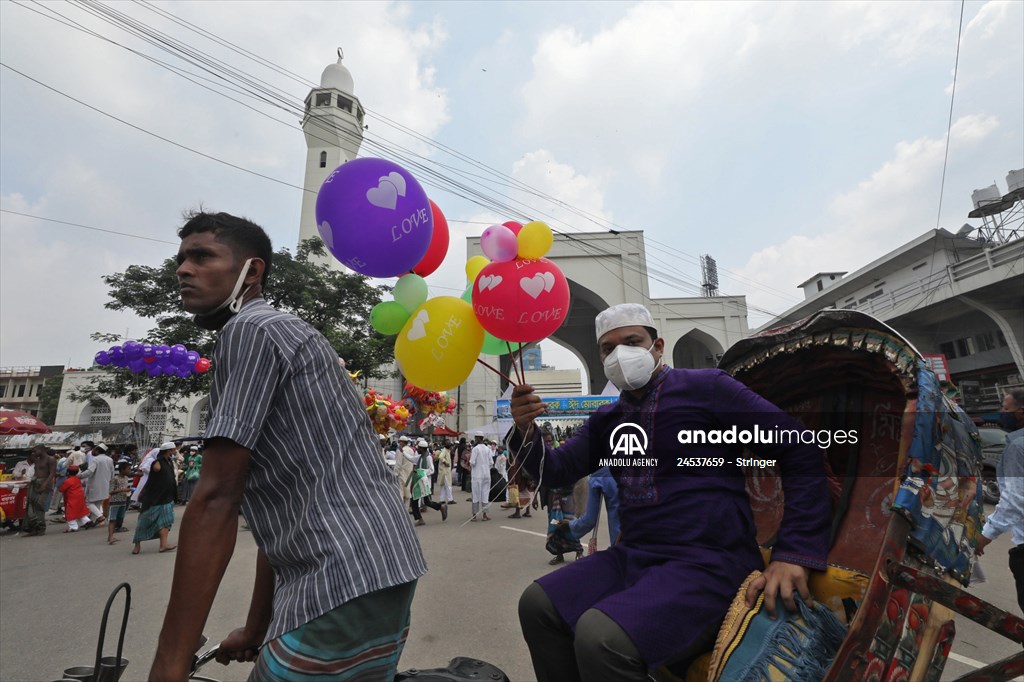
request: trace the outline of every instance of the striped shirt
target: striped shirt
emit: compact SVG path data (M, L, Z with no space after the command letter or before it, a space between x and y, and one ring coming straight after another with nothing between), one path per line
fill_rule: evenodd
M227 438L251 451L242 508L257 543L273 567L276 579L272 620L266 637L268 641L296 628L361 595L413 581L427 572L419 543L399 496L395 478L377 452L378 441L363 407L362 397L340 366L335 352L322 335L298 317L276 310L260 297L247 303L220 331L214 355L216 369L210 398L211 416L204 438Z

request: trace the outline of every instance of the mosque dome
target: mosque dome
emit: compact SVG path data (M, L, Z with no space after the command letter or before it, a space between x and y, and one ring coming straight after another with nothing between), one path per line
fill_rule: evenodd
M328 65L322 73L320 87L337 89L348 94L354 94L354 85L351 73L342 63L343 55L341 48L338 48L338 59L337 63Z

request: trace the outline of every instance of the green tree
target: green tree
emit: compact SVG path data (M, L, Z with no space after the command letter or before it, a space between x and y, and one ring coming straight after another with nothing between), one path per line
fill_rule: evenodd
M43 387L39 393L40 405L40 418L45 424L52 425L55 423L60 395L62 388L64 375L50 376L44 382Z
M272 306L300 317L323 334L351 371L358 370L370 377L386 377L394 350L394 339L379 335L369 324L370 311L391 287L370 285L364 276L336 271L310 258L327 253L320 238L311 238L301 243L294 257L287 248L276 251L264 296ZM114 310L128 310L156 322L142 342L170 345L180 343L208 358L213 352L215 333L201 329L181 307L174 258L169 258L159 266L132 265L124 271L104 277L111 299L104 307ZM122 397L135 404L148 399L167 405L172 423L181 426L172 407L186 397L209 393L212 372L184 379L174 376L151 377L111 366L111 371L72 395L72 399L86 401L96 396ZM112 344L121 340L120 336L98 332L91 337L100 342Z

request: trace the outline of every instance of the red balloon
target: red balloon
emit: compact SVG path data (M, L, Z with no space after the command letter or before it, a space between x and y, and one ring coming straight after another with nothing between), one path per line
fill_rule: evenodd
M537 259L518 259L506 262L492 262L483 268L473 284L472 301L475 315L485 330L500 339L521 343L537 341L547 337L559 328L567 314L570 301L568 282L559 267L545 258Z
M147 363L151 363L155 362L156 358L154 357L145 357L144 356L143 361Z
M503 226L508 227L517 237L524 224L514 221L509 221L504 223L503 222Z
M205 358L201 358L197 360L194 368L196 372L200 373L204 373L210 369L211 363L209 359Z
M449 228L445 217L438 206L433 201L428 199L431 207L433 219L433 231L430 243L424 256L411 271L424 278L438 269L447 254L449 243Z

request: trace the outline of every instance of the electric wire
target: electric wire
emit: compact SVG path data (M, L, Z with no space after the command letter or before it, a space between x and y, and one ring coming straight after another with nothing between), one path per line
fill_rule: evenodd
M364 107L365 111L372 113L394 127L445 152L453 155L503 179L498 181L505 186L514 187L539 198L543 198L592 222L600 227L598 220L605 220L579 209L525 184L512 177L497 171L428 137L424 136L378 112ZM260 57L255 56L250 52L228 41L222 40L186 21L173 18L172 20L180 25L184 22L192 30L222 45L229 46L234 51L269 67L282 74L287 74L289 78L305 85L316 86L309 81ZM141 30L140 23L124 14L100 5L102 10L116 22L118 17L127 22L134 31ZM747 280L756 288L790 299L795 297L753 280ZM651 243L660 244L668 250L680 254L693 262L700 262L695 257L651 238L647 238ZM279 93L272 93L276 95L277 103L286 105L295 99L289 96L282 98ZM747 279L725 268L719 269L728 275L730 279L746 280ZM160 14L170 18L174 15L159 9ZM146 35L155 36L154 30L148 30ZM613 226L626 229L609 221L604 221ZM259 83L269 86L265 81L254 79ZM195 56L197 51L191 50L188 54ZM161 39L161 43L171 45L168 41ZM137 3L151 9L146 3ZM233 69L231 73L244 73ZM451 167L447 167L454 172L460 172ZM431 162L446 167L436 161ZM475 177L484 179L475 174L471 174ZM173 42L182 45L177 40ZM602 228L608 231L615 231Z

